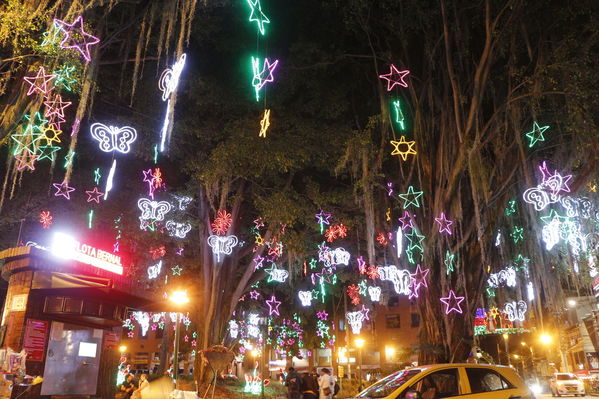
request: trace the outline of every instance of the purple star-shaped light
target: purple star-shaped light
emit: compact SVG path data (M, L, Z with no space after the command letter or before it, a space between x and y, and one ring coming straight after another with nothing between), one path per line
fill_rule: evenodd
M322 226L322 225L327 224L325 225L330 225L330 221L328 220L333 216L330 214L326 213L322 210L319 211L321 212L315 215L315 216L317 219L317 223Z
M461 314L462 310L460 304L464 301L465 297L461 296L456 296L454 291L450 290L448 296L440 298L440 301L446 305L445 313L448 314L454 311Z
M272 295L271 299L266 301L267 306L268 304L269 310L269 316L271 316L274 314L278 316L280 315L279 310L279 306L281 305L281 301L278 301L274 295Z
M250 292L250 296L252 300L257 300L259 298L260 294L257 290L254 290Z
M87 202L91 202L94 201L97 203L101 202L100 201L100 197L101 197L105 194L101 192L95 186L93 190L87 190L85 191L88 196Z
M451 226L453 223L453 221L447 219L445 216L444 212L441 212L441 214L439 218L435 218L435 222L439 224L439 233L443 233L445 232L450 235L452 235Z
M38 71L37 75L34 77L24 77L24 79L30 86L27 95L32 95L35 91L41 94L46 98L53 88L53 87L48 85L57 77L53 74L46 74L45 70L43 66L41 66Z
M369 320L369 315L370 309L369 309L363 305L360 311L361 311L364 316L364 320Z
M57 190L55 194L55 196L63 196L67 199L70 200L70 193L76 189L74 188L69 186L67 182L63 180L63 182L59 184L57 183L53 183L53 185L56 189Z
M391 91L395 85L399 85L407 88L408 86L404 79L410 72L409 70L399 71L392 63L390 67L390 72L387 74L379 75L379 78L387 80L387 91Z
M100 39L84 31L83 20L82 16L78 16L72 24L68 24L65 22L54 18L54 23L64 32L65 36L60 45L61 48L67 49L71 48L79 51L88 63L91 59L89 47L98 43L99 43ZM77 38L73 37L74 31L79 37Z
M423 270L420 265L421 264L417 264L415 273L411 274L410 275L410 276L416 287L417 292L420 287L421 286L425 286L423 287L428 288L426 278L429 272L429 269L425 269Z
M411 279L411 280L408 286L408 293L409 299L414 299L419 297L419 287L416 283L414 279Z
M413 228L413 222L412 217L408 211L404 211L404 213L403 217L399 218L398 219L401 224L401 229L404 230L408 228Z
M324 310L322 311L317 312L317 318L321 320L325 321L327 320L329 315Z

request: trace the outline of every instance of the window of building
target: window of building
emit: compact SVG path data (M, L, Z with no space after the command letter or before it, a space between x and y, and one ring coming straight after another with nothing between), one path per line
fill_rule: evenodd
M411 313L411 327L414 328L418 328L420 324L420 315L417 313Z
M388 300L388 306L391 307L395 307L399 306L399 296L390 296Z
M466 372L469 380L472 393L478 393L489 392L513 388L513 386L497 373L495 371L483 368L466 368Z
M389 314L391 315L386 315L386 328L391 329L400 328L401 326L400 319L400 315L398 314Z

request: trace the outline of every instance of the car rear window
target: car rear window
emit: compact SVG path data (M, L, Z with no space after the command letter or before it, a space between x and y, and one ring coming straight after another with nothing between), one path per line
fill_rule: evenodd
M556 377L557 380L577 380L579 379L575 376L577 375L569 374L558 374Z
M493 370L482 368L466 368L466 372L468 377L472 393L476 393L489 392L514 388L509 382L498 373Z
M422 371L419 369L412 369L408 370L403 370L392 374L380 380L357 395L357 397L368 398L381 398L389 395L411 378Z

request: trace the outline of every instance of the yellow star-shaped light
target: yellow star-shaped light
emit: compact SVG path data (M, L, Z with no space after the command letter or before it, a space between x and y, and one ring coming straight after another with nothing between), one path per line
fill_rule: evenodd
M589 191L592 192L597 192L597 185L595 184L593 184L589 182L588 185Z
M266 137L266 133L270 124L270 109L266 109L264 113L264 115L260 123L261 128L260 130L259 137Z
M63 132L60 130L55 129L55 127L50 125L43 130L44 134L41 138L41 139L46 141L46 144L50 144L52 142L60 143L61 141L59 137L59 135Z
M495 307L491 307L489 311L489 315L493 318L497 317L499 314L498 308L494 306Z
M265 244L263 237L261 235L257 235L255 239L255 243L257 246L261 246Z
M398 141L391 140L391 144L395 147L391 154L392 155L400 155L405 162L408 155L412 154L415 155L418 153L414 150L415 141L406 141L404 136L401 136L400 140ZM400 147L401 145L407 146L407 149L401 150Z

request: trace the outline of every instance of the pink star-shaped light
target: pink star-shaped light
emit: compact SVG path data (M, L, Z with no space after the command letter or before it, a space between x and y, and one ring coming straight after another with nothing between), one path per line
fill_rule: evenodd
M370 309L369 309L364 305L362 305L361 311L364 316L364 320L369 320L369 315Z
M46 74L45 70L43 66L41 66L38 71L37 75L34 77L24 77L25 81L31 85L26 95L30 95L36 92L41 93L45 97L47 97L49 93L53 88L52 86L49 87L50 82L56 78L56 75L52 74Z
M49 117L48 122L48 127L53 128L58 131L61 131L61 126L65 121L65 119L61 116L55 113Z
M419 287L416 283L414 279L412 279L409 284L408 287L408 291L409 299L419 298Z
M250 292L250 295L251 299L256 300L259 298L260 294L257 290L254 290Z
M435 218L435 222L439 224L439 233L443 233L445 232L450 235L452 235L451 226L453 223L452 221L447 219L445 216L444 212L441 212L441 214L439 218Z
M379 78L387 80L387 91L391 91L395 85L399 85L407 88L408 86L407 82L403 79L411 72L409 70L399 71L392 63L390 67L390 72L387 74L379 75Z
M315 215L315 216L317 219L317 223L321 225L325 224L327 225L331 224L330 223L329 219L333 216L330 214L326 213L322 210L319 211L321 212Z
M153 323L151 326L151 330L154 331L156 331L158 326L156 323Z
M67 199L70 200L70 193L76 189L74 188L69 186L67 182L63 180L63 182L59 184L57 183L53 183L53 185L56 189L57 190L55 194L55 196L63 196Z
M131 331L127 333L128 337L128 338L132 338L134 337L134 333L135 332Z
M397 219L400 221L402 231L408 228L413 228L413 222L412 217L408 211L404 211L404 213L403 217Z
M279 306L281 305L281 301L278 301L274 295L272 295L271 299L266 301L267 306L268 304L269 310L269 316L271 316L274 314L278 316L280 315L279 310Z
M320 311L318 312L317 313L317 318L321 320L325 321L327 320L329 315L325 312L327 311Z
M262 217L260 217L256 219L252 222L256 225L254 226L259 229L265 226L264 222Z
M415 273L411 274L410 275L416 286L416 290L417 290L421 287L419 286L424 286L425 288L429 288L428 287L426 279L429 272L429 269L425 269L423 270L420 265L421 264L417 264Z
M39 157L40 156L35 154L31 155L29 155L24 153L22 154L14 157L18 160L17 169L19 171L21 171L26 168L32 171L36 169L34 164L35 162Z
M61 94L56 94L53 100L49 101L45 101L44 104L46 106L45 115L47 117L51 117L55 115L64 120L64 109L71 105L72 103L67 101L63 101Z
M461 314L462 310L460 304L464 301L465 297L461 296L456 296L454 291L450 290L448 296L440 298L440 301L446 305L445 313L448 314L454 311Z
M113 246L113 252L119 252L119 243L118 241L114 243Z
M185 342L189 342L189 336L187 335L185 335L184 340Z
M61 48L67 49L71 48L79 51L88 63L91 59L89 47L100 42L100 39L84 31L83 20L82 16L78 16L72 24L68 24L63 21L54 18L54 23L64 32L65 36L60 45ZM75 30L80 38L81 42L79 42L72 36Z
M367 267L366 263L363 258L363 256L361 256L357 258L358 263L358 267L360 274L366 274L367 272Z
M100 197L104 195L104 193L100 192L97 187L94 187L94 189L85 191L88 196L87 202L91 202L94 201L97 203L101 202L100 201Z

